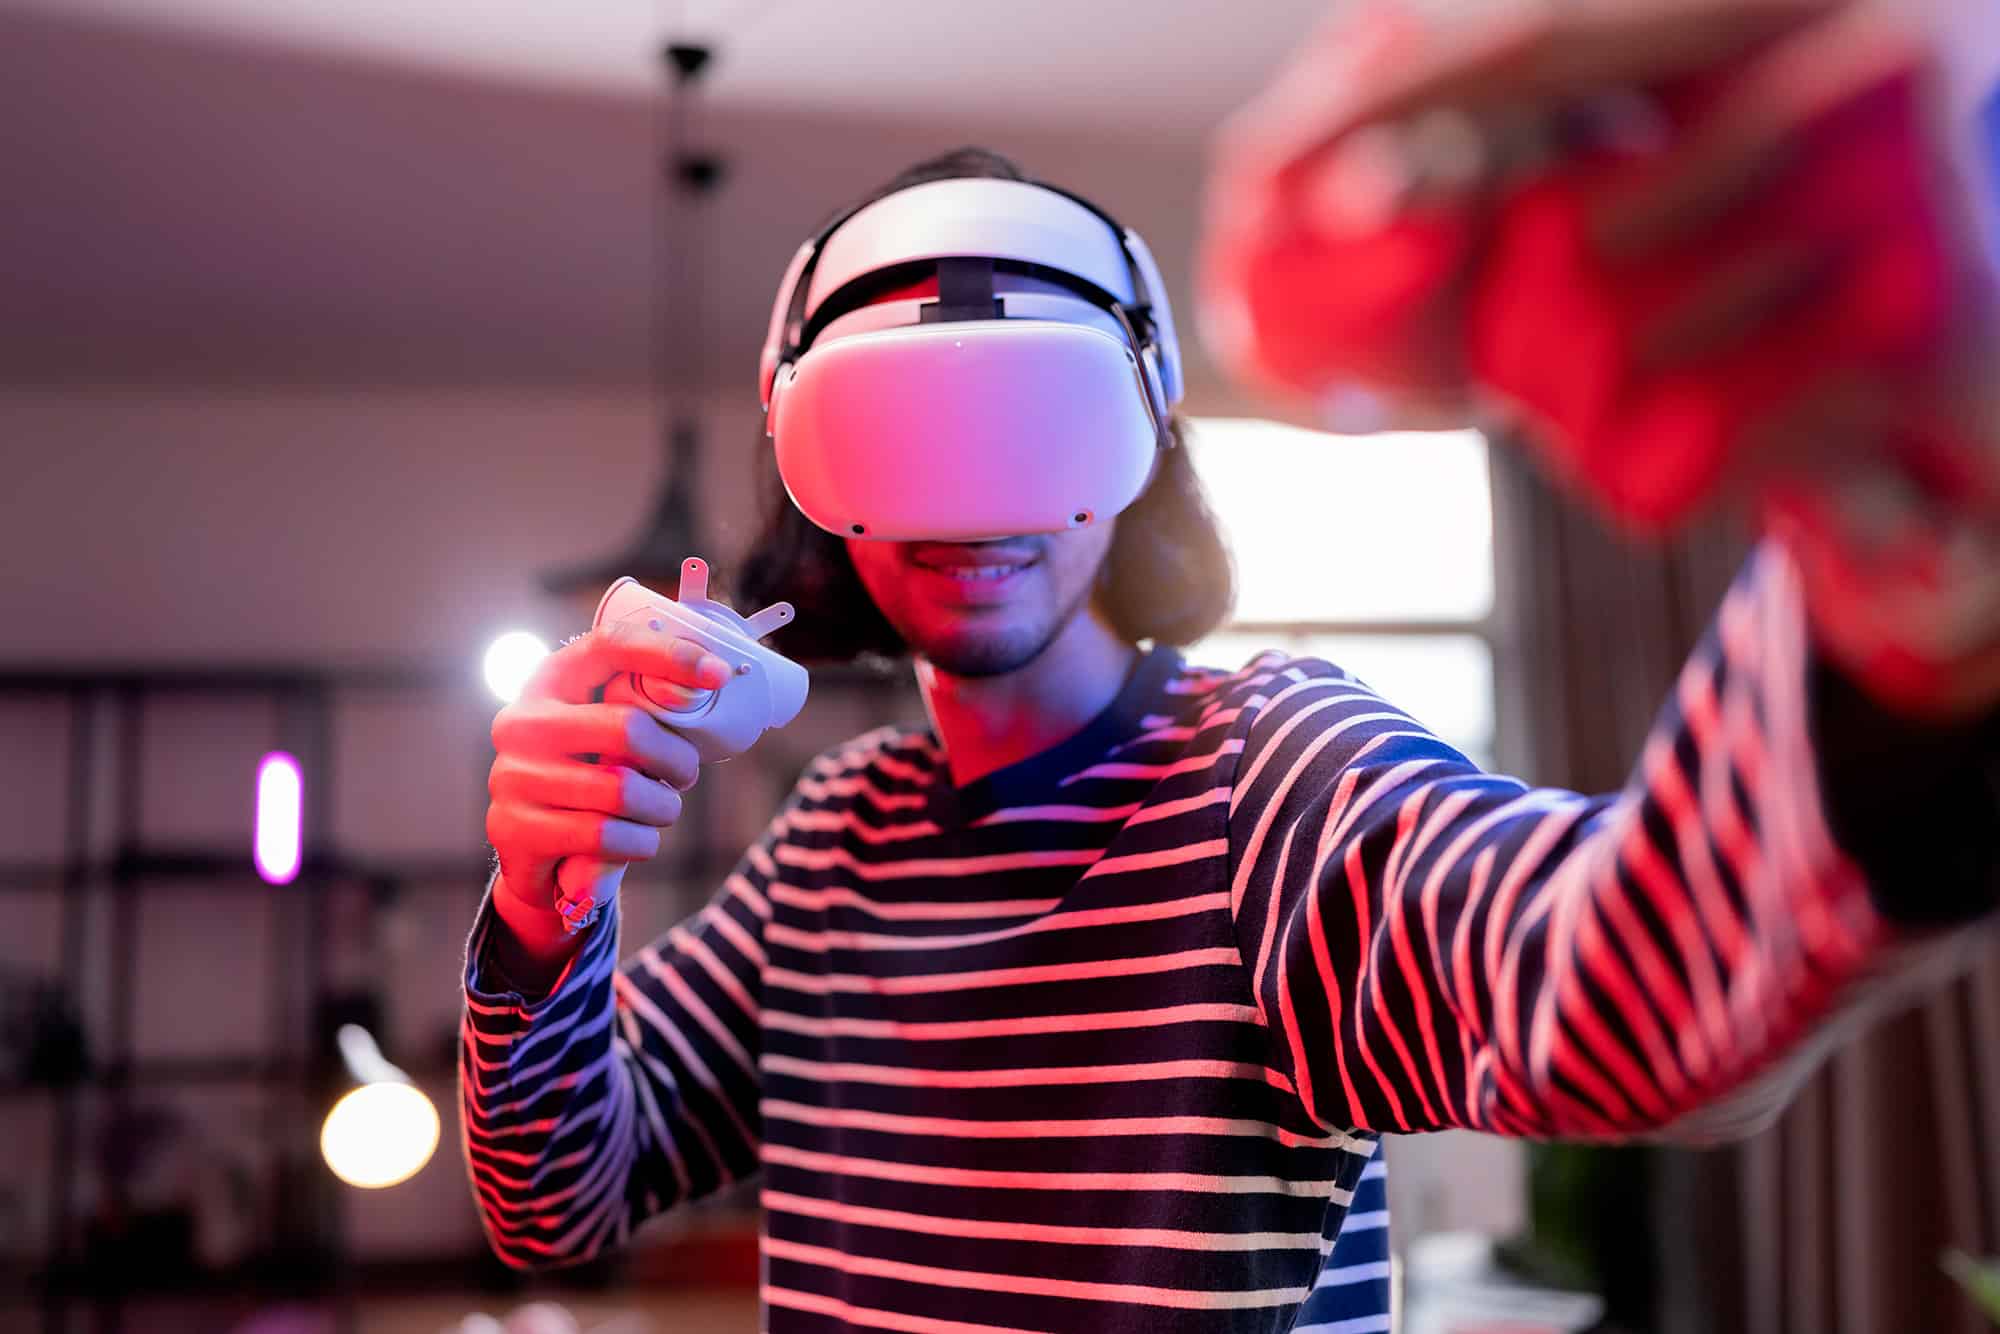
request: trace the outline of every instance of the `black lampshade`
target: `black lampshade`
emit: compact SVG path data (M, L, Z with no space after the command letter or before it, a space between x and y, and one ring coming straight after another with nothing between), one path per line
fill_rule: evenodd
M666 436L667 472L647 520L622 549L600 559L548 572L541 579L544 590L581 605L588 617L610 582L628 574L648 587L677 596L680 563L690 555L708 555L706 536L697 522L701 439L699 426L692 418L673 421Z

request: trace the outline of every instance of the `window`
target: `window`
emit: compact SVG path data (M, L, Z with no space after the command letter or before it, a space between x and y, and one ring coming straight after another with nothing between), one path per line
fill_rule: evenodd
M1484 440L1474 432L1337 436L1260 419L1196 419L1189 434L1192 458L1232 544L1240 582L1232 623L1188 651L1194 661L1235 668L1266 648L1327 659L1350 671L1483 766L1492 765L1495 739L1492 508Z

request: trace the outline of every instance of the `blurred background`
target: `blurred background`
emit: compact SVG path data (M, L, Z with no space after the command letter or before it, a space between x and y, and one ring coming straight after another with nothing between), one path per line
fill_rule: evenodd
M578 1273L522 1279L487 1256L457 1152L453 1072L464 939L487 872L484 778L509 633L550 643L583 629L602 586L623 572L668 589L681 556L704 554L726 575L756 519L761 438L752 366L782 266L826 213L921 157L976 142L1093 198L1149 237L1184 312L1207 134L1324 14L1325 0L942 3L700 0L562 6L518 0L59 0L0 9L0 1146L0 1329L434 1331L555 1301L585 1330L749 1331L755 1327L755 1192L657 1221L628 1253ZM1835 1063L1773 1132L1713 1153L1534 1149L1459 1134L1393 1142L1387 1152L1406 1329L1911 1334L1990 1328L1939 1266L1946 1249L2000 1252L2000 962L1871 1035ZM1656 706L1745 545L1725 519L1665 551L1637 552L1564 508L1505 451L1472 434L1335 439L1227 385L1187 335L1196 458L1235 544L1244 588L1234 624L1191 654L1231 667L1273 645L1342 661L1478 759L1535 780L1600 790L1620 784ZM700 904L814 752L919 707L906 683L825 672L801 721L704 781L665 858L627 880L627 943L643 940ZM371 1077L426 1094L442 1125L390 1108L361 1141L411 1147L409 1164L342 1160L329 1110ZM2000 21L1985 0L1950 52L1966 125L2000 67ZM1510 1263L1509 1298L1477 1306L1496 1254ZM380 1056L340 1057L341 1026L365 1029ZM562 1329L546 1306L508 1328ZM1391 540L1423 561L1372 559ZM409 1173L369 1189L339 1178Z

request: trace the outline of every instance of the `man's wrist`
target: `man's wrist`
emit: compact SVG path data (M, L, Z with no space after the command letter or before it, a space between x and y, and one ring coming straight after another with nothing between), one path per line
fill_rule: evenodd
M2000 904L2000 744L2000 710L1978 720L1943 723L1902 715L1882 703L1823 656L1815 653L1809 686L1815 744L1830 833L1866 876L1877 911L1901 925L1917 928L1950 925L1975 919Z
M496 874L491 889L491 903L497 922L489 937L488 950L499 971L526 993L541 995L549 991L587 939L586 932L568 933L559 912L530 902L510 888L503 874Z

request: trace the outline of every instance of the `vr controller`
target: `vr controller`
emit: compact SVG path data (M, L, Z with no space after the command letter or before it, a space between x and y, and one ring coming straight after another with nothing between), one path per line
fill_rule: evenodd
M809 682L805 669L760 644L762 638L793 619L795 609L787 602L774 603L747 618L708 597L708 566L698 557L683 561L678 600L650 590L628 576L613 583L600 601L593 620L593 629L616 624L640 624L651 631L692 640L732 665L735 676L716 690L693 691L657 678L624 675L606 685L606 701L637 703L694 745L704 763L718 763L746 751L765 730L789 723L803 707Z
M786 725L796 717L806 700L809 682L805 669L760 643L762 638L794 618L790 603L777 602L746 618L708 596L708 566L700 558L689 558L682 563L678 600L647 588L628 576L615 581L600 600L591 628L629 623L670 638L689 639L730 664L734 675L717 689L693 689L659 678L626 673L606 683L604 701L638 705L693 745L703 764L720 763L744 752L767 730ZM571 934L590 924L620 886L625 866L569 857L557 867L557 910Z

